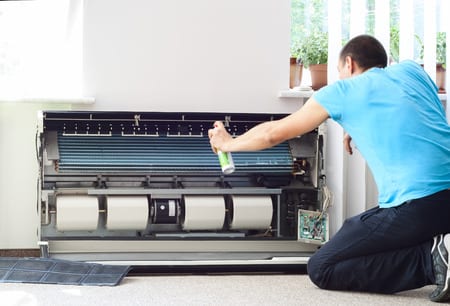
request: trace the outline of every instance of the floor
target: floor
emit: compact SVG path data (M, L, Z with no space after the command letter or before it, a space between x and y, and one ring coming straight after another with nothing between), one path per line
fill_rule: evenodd
M217 275L164 275L126 276L118 286L111 287L25 284L11 283L0 284L0 305L5 306L36 306L93 305L97 306L134 305L244 305L255 305L259 306L268 305L343 305L347 306L354 305L406 305L411 306L438 305L428 300L428 294L433 290L432 286L404 292L393 295L384 295L343 292L332 292L319 289L309 281L308 275L288 274L260 274L234 275L221 274Z

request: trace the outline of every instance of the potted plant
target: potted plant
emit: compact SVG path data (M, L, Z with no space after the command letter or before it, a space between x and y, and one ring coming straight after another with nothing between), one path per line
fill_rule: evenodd
M315 91L328 84L327 83L327 72L328 50L328 36L326 32L314 31L307 35L301 43L297 50L298 57L299 57L305 68L310 70L311 76L312 87Z
M439 93L445 93L445 89L446 67L446 32L438 32L436 36L436 83L439 89ZM424 52L424 46L422 41L419 36L416 35L416 39L417 39L421 47L420 52L420 59L423 60Z
M289 86L292 90L292 88L300 86L302 79L303 65L297 51L298 49L298 43L294 43L292 49L291 47L290 64L290 81Z
M436 69L436 82L439 88L439 91L445 93L445 88L446 66L446 33L444 32L439 32L437 33L436 56L436 60L437 64Z

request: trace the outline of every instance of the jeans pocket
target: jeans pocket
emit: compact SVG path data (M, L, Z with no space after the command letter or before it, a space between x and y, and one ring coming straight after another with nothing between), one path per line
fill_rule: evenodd
M396 208L382 208L376 207L360 215L360 219L363 224L371 231L378 230L384 231L391 223L397 214Z
M380 210L382 210L382 208L376 207L374 207L360 214L359 219L363 222L367 220L375 215L379 213Z

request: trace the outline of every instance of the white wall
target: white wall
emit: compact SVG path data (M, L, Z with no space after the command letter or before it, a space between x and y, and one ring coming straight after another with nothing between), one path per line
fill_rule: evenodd
M38 163L36 157L35 137L36 133L37 114L40 109L68 109L68 105L15 104L9 103L0 103L0 249L10 249L37 248L37 232L39 223L37 211L37 191Z
M88 0L84 6L84 95L96 97L94 109L111 110L190 111L258 112L290 112L298 108L298 103L280 101L277 97L279 90L289 88L290 0L152 0Z

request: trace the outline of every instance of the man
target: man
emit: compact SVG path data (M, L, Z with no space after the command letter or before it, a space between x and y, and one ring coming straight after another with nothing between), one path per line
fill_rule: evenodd
M379 193L379 206L346 220L340 230L309 259L308 272L311 279L318 287L326 289L387 293L393 293L433 284L438 285L430 296L431 301L441 302L450 300L450 273L449 269L450 225L450 127L445 117L445 112L437 94L437 87L419 65L409 60L386 68L387 58L384 48L375 38L363 34L350 40L340 52L338 69L340 80L319 90L296 112L280 120L263 123L234 139L228 134L221 122L215 122L216 128L209 130L210 143L214 149L226 152L258 150L264 149L312 130L328 118L335 120L352 136L345 138L346 149L351 153L350 140L354 141L370 167L376 181Z

